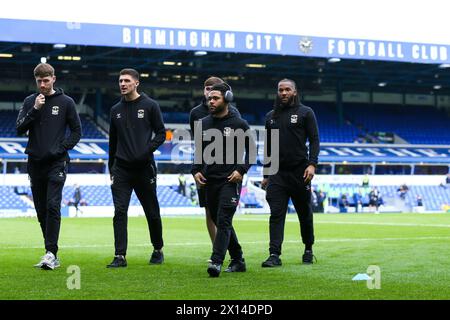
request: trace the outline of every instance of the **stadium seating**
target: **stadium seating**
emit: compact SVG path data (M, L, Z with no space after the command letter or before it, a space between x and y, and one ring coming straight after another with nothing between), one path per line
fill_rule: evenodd
M163 112L163 119L165 123L179 123L188 124L189 122L189 112Z
M87 138L94 139L103 139L107 138L106 134L103 133L97 126L91 118L85 115L81 114L80 119L82 124L82 128L83 134L82 138L87 139Z
M10 138L11 137L17 137L16 128L16 122L18 114L18 111L2 110L0 113L0 124L1 122L0 131L0 137ZM91 118L85 115L80 115L80 119L82 124L83 138L101 139L105 139L106 135L101 131L98 128Z
M25 210L32 207L30 204L22 200L19 195L17 195L14 191L14 186L0 186L0 209L8 209Z
M413 106L389 105L379 104L375 105L361 104L346 104L344 110L345 117L355 125L360 125L368 132L391 132L396 134L408 142L414 144L450 144L450 118L445 112L430 106Z
M111 191L110 186L81 186L82 198L86 200L88 206L113 206ZM159 201L161 207L188 207L193 206L189 199L179 194L170 186L158 186L157 190ZM30 204L22 200L14 191L14 186L0 186L0 209L16 209L25 210L29 208L34 208ZM68 201L72 198L74 191L74 186L65 186L63 190L63 200L62 204L66 205ZM138 199L134 192L133 192L130 203L130 206L140 206ZM25 189L30 199L31 199L31 191L30 187L26 187Z
M416 198L418 194L422 196L424 205L427 211L441 211L443 204L450 204L450 188L446 188L441 186L410 186L405 198L404 206L411 208L416 206ZM372 188L363 188L356 184L335 184L331 185L315 185L314 189L323 191L327 194L328 203L333 206L338 206L338 201L342 194L346 194L350 206L354 206L353 194L360 190L363 197L362 201L364 206L368 206L369 200L368 194ZM110 186L81 186L82 196L86 201L89 206L113 206L111 191ZM158 186L157 189L159 201L161 207L190 207L194 206L189 198L181 195L177 191L178 186ZM0 209L26 210L32 208L31 204L21 199L21 197L15 193L15 186L0 186ZM244 208L262 208L263 206L256 198L255 194L251 192L247 192L239 199ZM397 192L398 186L382 186L376 186L380 192L383 199L399 199ZM74 192L74 186L65 186L63 190L63 206L70 200ZM140 206L140 204L134 192L133 192L129 206ZM31 191L30 187L24 187L26 192L31 200Z
M89 206L112 206L113 204L110 186L82 186L81 188L83 197ZM159 201L161 207L173 207L190 206L192 205L189 199L179 194L169 186L158 186L157 190ZM63 191L63 198L67 200L71 198L74 192L73 186L66 186ZM130 203L130 206L140 206L138 198L133 191Z
M338 121L338 115L333 105L329 104L315 103L313 104L307 104L312 107L315 112L319 128L321 140L323 142L354 142L360 131L354 126L345 121L341 126ZM265 115L271 108L271 103L266 100L242 99L238 99L236 104L243 118L251 125L256 125L263 126L265 122ZM165 123L183 124L187 124L189 120L189 112L169 112L167 111L162 113Z
M18 111L0 111L0 124L1 122L0 131L0 137L16 137L16 122L18 114Z
M255 193L251 192L248 192L240 198L240 202L242 203L245 208L263 208L263 206L257 199Z
M414 144L450 144L450 117L443 111L430 106L424 106L376 104L364 104L346 103L343 107L343 122L339 123L339 117L335 103L327 102L311 102L305 101L304 103L312 108L315 112L319 127L321 142L354 142L359 135L375 132L392 132L408 142ZM272 109L272 102L268 100L256 99L236 99L236 105L244 118L251 125L264 125L265 114ZM0 121L2 125L0 129L0 137L16 137L15 123L17 116L17 111L0 111ZM106 138L106 136L87 115L80 115L83 127L83 138ZM163 118L165 123L188 124L189 120L189 111L170 111L170 109L163 109ZM104 115L109 114L109 110L104 109Z
M416 196L421 195L423 199L423 203L426 209L430 211L440 211L443 204L450 203L450 188L446 188L439 186L409 186L409 190L406 195L403 205L410 208L416 206ZM350 206L354 206L353 194L360 190L363 197L362 202L364 206L367 206L369 202L369 193L372 188L363 188L357 184L337 184L333 185L317 185L313 187L317 190L320 189L326 193L330 204L337 207L339 198L344 194L346 194ZM398 186L384 186L382 185L377 187L380 192L381 196L384 200L388 199L392 200L399 199L399 196L397 192Z
M321 142L343 142L350 143L354 142L356 137L361 133L356 127L346 121L339 125L339 117L334 105L325 103L316 103L307 103L314 111L318 123Z
M82 196L89 206L112 206L113 204L110 186L82 186ZM157 189L159 201L161 207L189 207L193 205L187 197L183 196L177 192L178 186L158 186ZM21 199L14 191L14 186L2 186L0 189L0 209L23 209L32 208L32 206ZM261 208L262 206L257 200L254 193L247 193L241 200L245 207L250 208ZM63 205L67 203L72 198L74 191L74 186L65 186L63 190ZM130 206L140 206L138 199L134 192L133 192L130 203ZM31 200L31 189L27 186L25 189Z

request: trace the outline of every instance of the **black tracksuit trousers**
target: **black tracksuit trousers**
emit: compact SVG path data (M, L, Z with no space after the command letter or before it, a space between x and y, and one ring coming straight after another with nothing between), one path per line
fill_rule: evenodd
M157 196L156 171L153 164L149 163L148 165L142 168L129 168L114 164L112 171L112 177L113 181L111 186L114 205L115 209L113 221L115 244L115 255L126 255L128 239L127 229L128 215L128 209L133 189L144 210L148 225L151 242L155 250L159 250L163 247L162 226L159 203Z
M242 259L242 249L238 241L236 233L232 225L232 220L239 202L241 188L241 184L230 183L226 180L216 180L208 179L206 187L206 195L207 207L210 209L211 217L217 228L217 232L213 247L213 252L211 256L212 262L222 264L225 258L227 249L229 250L230 257L233 259Z
M58 242L60 230L61 218L61 210L62 192L66 178L68 166L68 161L62 161L38 162L29 159L27 166L35 208L44 239L45 247L46 251L51 251L56 257L58 250Z
M284 230L289 198L291 198L300 222L300 228L302 240L304 244L312 245L314 242L313 217L310 184L305 185L303 175L306 166L301 166L294 170L281 170L276 174L269 177L269 182L267 187L266 198L269 204L271 213L270 214L269 229L270 227L270 246L269 250L270 254L281 255L281 249L284 236Z

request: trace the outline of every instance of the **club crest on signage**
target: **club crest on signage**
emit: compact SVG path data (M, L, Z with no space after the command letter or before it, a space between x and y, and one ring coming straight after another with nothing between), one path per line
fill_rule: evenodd
M313 49L313 43L311 39L307 37L303 37L299 42L299 50L304 53L306 54L310 53Z

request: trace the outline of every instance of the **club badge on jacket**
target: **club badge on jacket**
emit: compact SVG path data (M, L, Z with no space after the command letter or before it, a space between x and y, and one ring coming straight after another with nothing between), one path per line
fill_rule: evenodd
M58 115L59 113L59 106L53 106L52 109L52 115Z

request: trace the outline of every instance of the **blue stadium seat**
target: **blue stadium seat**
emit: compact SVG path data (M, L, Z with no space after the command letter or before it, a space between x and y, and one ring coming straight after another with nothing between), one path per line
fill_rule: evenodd
M18 111L2 110L0 113L0 124L1 122L0 131L0 137L17 137L16 128L16 122L18 114ZM98 128L91 118L83 114L79 116L82 124L83 138L100 139L105 139L106 135Z

